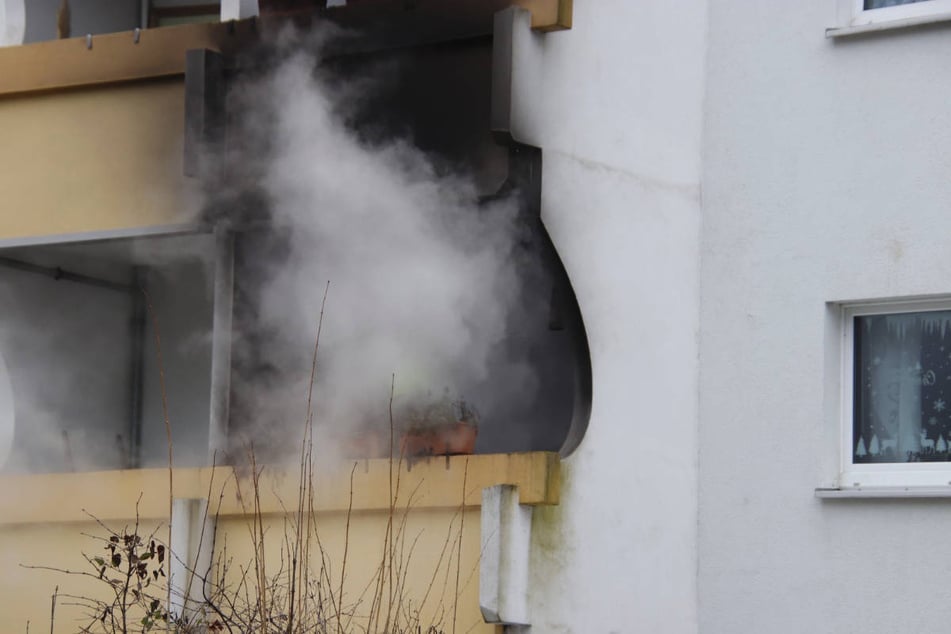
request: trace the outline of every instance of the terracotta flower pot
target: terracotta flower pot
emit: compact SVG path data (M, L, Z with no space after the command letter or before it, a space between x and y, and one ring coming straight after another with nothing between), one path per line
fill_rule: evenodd
M478 426L465 422L456 422L441 424L424 428L407 430L401 438L401 448L404 456L411 457L473 454L478 433Z

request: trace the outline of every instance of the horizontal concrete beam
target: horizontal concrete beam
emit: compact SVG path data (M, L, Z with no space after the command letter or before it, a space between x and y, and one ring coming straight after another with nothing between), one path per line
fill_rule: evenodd
M261 21L253 18L219 23L172 26L40 42L20 46L0 47L0 96L14 94L182 75L185 69L185 52L190 49L205 49L230 54L252 43L262 28ZM453 33L460 23L484 23L484 30L490 33L494 11L513 5L531 11L531 28L542 31L569 29L572 23L572 0L479 0L475 3L455 0L456 4L447 4L445 0L426 0L415 7L424 22L430 13L440 16L434 29L448 29L447 38L476 33ZM336 15L346 23L350 12L360 19L365 15L387 18L386 7L379 8L372 3L355 5L325 10L329 19ZM416 28L400 2L400 10L387 25L390 30ZM279 21L279 16L272 16L273 20L263 20L274 27Z
M6 95L182 75L185 69L185 52L190 49L208 49L225 53L233 51L254 37L256 25L250 20L237 22L206 24L196 24L131 31L92 36L87 42L86 36L0 48L0 95Z
M394 488L398 486L397 508L430 509L480 506L483 488L504 484L518 487L521 505L558 504L560 459L556 453L534 452L528 453L441 457L419 460L411 464L392 464L386 459L343 461L332 467L314 467L314 511L320 513L346 512L351 504L351 475L353 512L387 511L390 507L390 476L392 467ZM0 525L87 521L90 514L103 521L135 518L137 508L140 519L166 519L169 506L168 469L158 469L0 476ZM224 517L252 514L254 489L250 474L230 467L174 469L174 498L210 498L212 512ZM258 485L262 514L279 514L296 510L299 490L298 466L268 467L262 469Z

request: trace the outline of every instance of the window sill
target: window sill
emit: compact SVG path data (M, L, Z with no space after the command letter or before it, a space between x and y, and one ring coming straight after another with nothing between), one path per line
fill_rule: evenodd
M920 26L951 21L951 10L932 14L857 25L827 28L825 32L826 37L831 38L845 37Z
M925 486L905 487L896 486L892 487L866 487L844 488L815 488L815 497L822 499L835 499L908 498L951 498L951 486Z

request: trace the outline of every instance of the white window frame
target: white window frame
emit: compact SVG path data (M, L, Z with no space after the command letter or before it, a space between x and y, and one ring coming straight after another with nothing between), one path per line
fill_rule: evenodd
M830 37L842 36L889 29L914 26L936 22L951 20L951 0L924 0L907 4L866 10L864 6L864 0L837 0L837 26L826 30L826 35Z
M852 460L855 444L853 419L854 393L854 325L855 317L874 315L910 313L934 311L951 311L951 295L937 298L886 301L845 304L841 306L841 366L840 464L839 489L900 489L904 490L946 488L951 494L951 461L942 463L928 462L866 464L854 464Z

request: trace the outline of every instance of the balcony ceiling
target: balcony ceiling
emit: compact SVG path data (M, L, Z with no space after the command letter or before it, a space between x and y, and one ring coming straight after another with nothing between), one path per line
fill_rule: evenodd
M534 29L553 30L570 27L571 0L349 0L345 6L326 6L326 0L260 0L261 14L264 18L281 16L307 20L329 19L343 27L363 34L362 43L353 46L368 49L407 46L492 35L494 13L516 4L532 11Z

